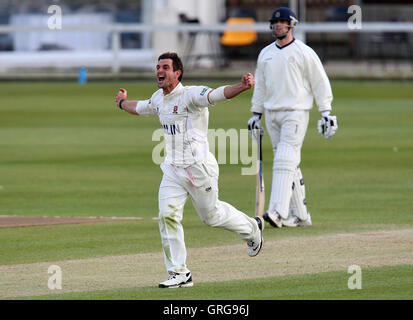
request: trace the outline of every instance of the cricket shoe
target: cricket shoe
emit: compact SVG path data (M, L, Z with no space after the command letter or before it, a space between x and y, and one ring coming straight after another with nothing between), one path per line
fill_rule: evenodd
M192 277L190 272L186 273L171 273L168 279L169 280L164 281L159 284L159 288L172 288L187 287L191 287L193 286Z
M276 212L270 212L268 211L264 213L263 217L265 221L266 221L272 226L276 228L282 228L282 219L280 215Z
M312 222L311 217L309 212L308 211L308 216L307 220L300 220L299 218L298 225L299 226L311 226L312 224Z
M282 225L286 227L295 227L300 226L298 227L307 226L311 226L312 224L311 217L309 213L308 212L308 217L306 220L302 220L297 217L293 215L291 216L287 219L282 219Z
M293 215L291 215L286 219L282 219L282 226L287 227L296 227L298 226L299 218Z
M263 244L264 241L263 236L264 222L262 218L260 217L254 217L258 225L258 227L259 235L253 239L248 241L247 242L247 252L250 257L253 257L257 255L261 251Z

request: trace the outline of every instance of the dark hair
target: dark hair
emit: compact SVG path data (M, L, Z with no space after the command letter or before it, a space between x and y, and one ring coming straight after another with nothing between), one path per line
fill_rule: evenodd
M171 52L167 52L162 54L158 57L158 61L164 59L171 59L173 63L173 71L181 70L181 74L178 79L180 82L182 79L182 78L184 70L182 62L177 53Z

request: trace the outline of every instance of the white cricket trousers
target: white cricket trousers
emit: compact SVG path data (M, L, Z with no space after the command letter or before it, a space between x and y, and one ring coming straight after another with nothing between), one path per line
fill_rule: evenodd
M187 168L181 168L168 164L162 163L161 168L164 174L160 185L159 194L159 226L166 268L168 272L181 273L189 272L186 263L186 259L187 253L184 238L184 231L181 223L183 216L183 208L189 196L192 201L195 209L201 220L206 224L213 227L218 227L235 232L245 241L253 239L259 231L255 220L235 208L231 205L218 199L218 177L219 173L218 165L213 155L210 152L205 159Z
M267 131L270 136L274 153L273 172L273 176L271 194L269 206L269 211L277 211L284 219L288 219L290 201L292 194L292 186L295 176L301 174L298 170L301 159L301 150L307 129L309 120L309 111L283 111L265 110L265 119Z

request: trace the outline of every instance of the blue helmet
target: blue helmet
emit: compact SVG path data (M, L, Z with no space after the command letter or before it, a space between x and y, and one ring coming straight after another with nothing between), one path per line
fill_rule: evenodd
M276 22L278 20L284 21L288 21L289 23L289 27L294 27L298 24L298 20L295 14L290 8L286 7L279 7L273 12L272 17L268 21L272 24Z

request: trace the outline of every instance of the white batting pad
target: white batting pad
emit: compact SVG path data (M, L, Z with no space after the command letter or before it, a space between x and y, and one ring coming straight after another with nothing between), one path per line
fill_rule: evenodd
M277 211L283 219L287 219L289 212L289 206L292 193L292 185L300 159L300 153L299 148L294 147L288 143L280 142L277 149L275 156L273 168L273 177L269 211Z
M300 168L297 168L296 172L294 176L292 188L292 193L290 205L290 212L301 220L307 220L308 214L306 203L305 192L305 187L303 177Z
M292 188L291 188L294 177L294 172L286 171L277 171L279 170L273 172L273 177L270 204L269 211L276 211L280 214L283 219L287 219L290 200L292 193Z
M280 142L277 148L275 155L273 169L276 170L284 170L294 172L296 171L296 169L300 162L300 148L296 147L284 142Z

